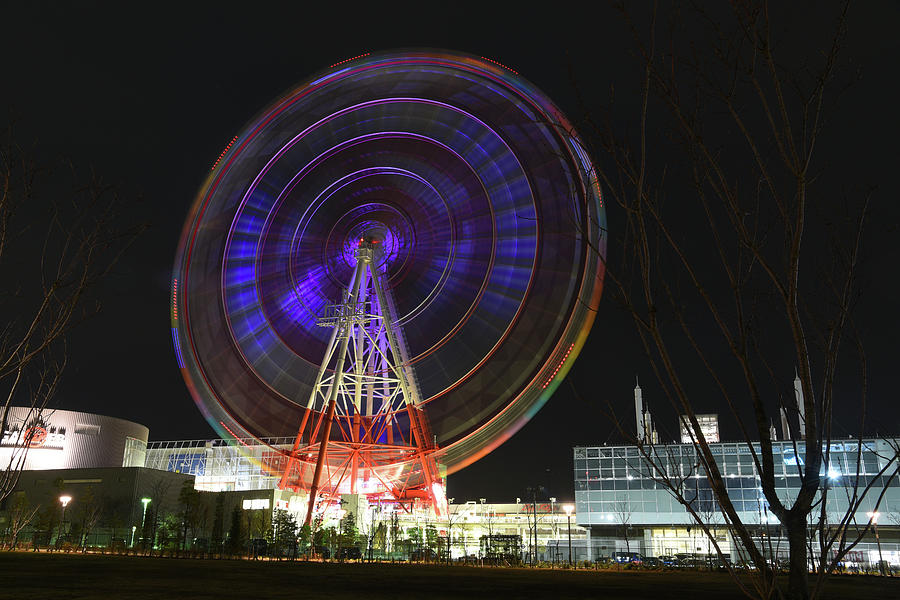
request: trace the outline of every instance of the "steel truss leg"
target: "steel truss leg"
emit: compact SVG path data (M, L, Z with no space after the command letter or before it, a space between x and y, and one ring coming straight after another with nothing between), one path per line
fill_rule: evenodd
M340 349L337 355L337 362L334 377L329 395L329 402L319 449L316 466L310 491L308 509L303 525L309 525L311 521L316 499L321 474L322 466L327 454L327 447L337 399L342 381L345 360L351 335L352 315L344 314L337 324L337 328L343 328L344 336L341 341ZM365 265L361 262L357 263L347 301L351 306L356 303L362 271Z

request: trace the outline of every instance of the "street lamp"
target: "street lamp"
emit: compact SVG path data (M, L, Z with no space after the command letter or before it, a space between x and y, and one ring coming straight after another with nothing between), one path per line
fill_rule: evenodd
M144 548L144 541L145 521L147 509L148 504L153 500L148 497L142 497L141 501L143 505L142 520L142 524L141 528L142 532L142 548ZM132 548L133 546L133 536L132 537Z
M66 508L68 504L72 499L72 497L67 495L62 495L58 498L62 506L62 515L60 523L59 530L57 538L57 547L59 547L64 527L65 516Z
M879 560L879 572L881 575L885 575L884 564L880 542L880 539L878 531L878 519L881 513L877 512L868 512L867 515L872 522L878 550Z
M143 505L142 522L142 532L144 526L147 508L148 504L151 503L152 499L147 497L143 497L141 501Z
M571 528L571 514L573 510L573 506L570 504L565 504L563 508L567 516L568 540L568 558L569 566L572 567L572 551Z

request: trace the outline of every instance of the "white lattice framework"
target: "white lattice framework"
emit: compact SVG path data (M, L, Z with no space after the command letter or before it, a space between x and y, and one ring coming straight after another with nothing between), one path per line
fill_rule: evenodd
M280 488L309 487L308 521L312 515L320 488L333 498L339 493L358 493L360 487L371 489L374 481L377 488L401 502L417 497L429 501L440 513L443 498L436 465L432 456L437 447L430 438L423 411L418 408L420 400L401 331L393 319L393 305L382 284L377 265L378 251L377 241L360 240L355 256L357 263L341 304L329 305L317 320L317 325L333 328ZM303 470L312 467L314 457L315 468L310 481L305 483ZM302 444L307 425L314 425L306 444ZM309 423L310 415L318 415L318 423ZM298 475L294 478L295 465L300 467ZM340 430L332 435L333 425Z
M317 319L317 325L334 329L316 380L307 408L320 411L325 409L337 383L337 413L347 415L359 414L374 417L383 416L404 408L408 402L418 406L419 398L410 373L401 331L393 323L391 305L373 265L376 250L371 247L360 247L357 251L357 264L350 287L345 294L345 303L327 306L323 315Z

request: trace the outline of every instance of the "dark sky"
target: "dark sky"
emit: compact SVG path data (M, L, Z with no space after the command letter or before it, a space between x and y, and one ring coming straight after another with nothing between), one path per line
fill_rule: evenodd
M369 51L406 47L448 48L495 59L514 68L548 94L576 122L581 115L569 75L570 65L588 103L599 102L614 83L620 103L634 97L635 72L626 28L613 10L555 6L529 13L522 2L509 9L464 10L456 4L395 6L364 14L345 2L310 11L304 2L288 8L280 4L246 3L232 11L215 2L201 8L192 3L153 4L140 11L129 3L101 5L83 3L50 7L31 2L5 7L0 40L0 53L4 58L0 105L16 122L17 140L48 162L68 157L81 169L93 168L126 197L142 197L127 209L152 225L103 286L103 312L73 335L71 363L57 401L57 407L119 416L150 426L152 440L205 438L214 435L194 406L175 364L169 327L169 283L179 234L195 193L221 150L249 119L289 87L330 64ZM861 79L846 91L832 118L828 169L852 195L867 185L877 186L865 250L861 327L868 352L873 428L898 432L895 375L900 335L895 309L898 296L898 195L891 184L898 166L897 4L860 3L852 9L843 66L860 70ZM510 500L534 483L547 486L551 496L572 498L571 446L618 440L601 404L608 399L629 419L634 376L639 373L647 402L664 403L626 315L605 299L588 343L569 376L584 399L578 402L565 383L548 404L509 443L449 480L449 497ZM786 14L778 33L787 52L808 52L817 32L830 24L826 9L817 4L815 14ZM697 402L700 411L723 411L712 396ZM672 430L675 415L660 408L656 416ZM611 209L608 224L614 232L622 217ZM793 365L776 365L789 384Z

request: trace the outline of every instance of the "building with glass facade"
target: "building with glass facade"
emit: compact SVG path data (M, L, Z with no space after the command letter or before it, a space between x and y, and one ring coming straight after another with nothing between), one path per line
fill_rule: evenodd
M204 491L232 491L276 489L286 464L285 454L291 451L294 437L258 440L250 439L237 440L232 446L222 440L187 440L150 442L147 446L146 458L142 466L158 470L190 474L194 476L196 489Z
M715 553L714 549L685 507L678 503L651 475L651 470L635 446L583 446L574 448L574 475L577 523L588 530L592 559L622 551L637 552L647 556ZM833 441L830 447L830 464L821 471L830 488L826 508L830 522L838 522L848 508L860 445L859 489L871 483L872 488L856 513L856 522L865 525L881 491L886 490L878 511L882 559L900 566L900 480L878 474L887 462L894 457L897 440L848 440ZM776 553L786 555L787 543L764 497L747 443L710 443L710 448L726 480L727 489L742 521L775 540ZM738 557L740 550L720 514L692 444L653 445L654 456L670 476L684 480L687 498L694 500L694 509L711 524L718 542L725 553ZM774 442L778 495L790 503L799 491L798 468L805 462L804 442ZM878 545L873 537L867 539L848 556L848 562L877 563Z
M427 510L397 511L397 523L403 531L434 526L438 536L444 539L450 534L452 558L481 558L482 538L486 536L512 536L518 539L522 562L536 555L536 560L550 562L566 562L569 554L569 524L571 528L573 560L584 560L586 556L586 530L578 525L573 513L570 519L565 510L566 504L555 499L536 502L492 503L471 501L455 502L451 499L446 518L437 519ZM270 438L265 440L245 439L232 446L221 440L194 440L151 442L147 448L145 466L151 469L193 475L196 489L215 492L233 491L270 490L273 502L265 508L282 508L299 514L305 511L308 496L276 489L284 467L282 452L290 452L294 438ZM367 504L363 496L356 498L360 532L365 532L372 524L390 518L388 507ZM345 495L340 506L334 505L327 520L338 520L351 496Z

